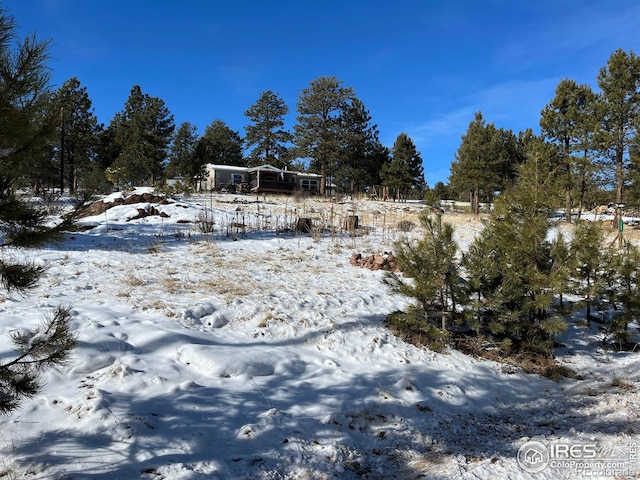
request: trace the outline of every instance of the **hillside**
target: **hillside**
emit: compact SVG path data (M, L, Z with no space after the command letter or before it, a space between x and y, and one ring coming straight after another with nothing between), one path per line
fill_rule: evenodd
M385 273L351 266L351 253L392 252L394 241L404 235L420 235L418 227L405 234L399 222L415 222L423 206L417 203L335 202L312 199L210 195L176 198L164 203L143 195L128 203L115 194L103 200L106 205L81 220L77 232L67 234L63 242L15 255L28 255L49 267L38 287L24 297L7 294L1 301L0 356L9 357L9 332L36 324L57 305L70 305L78 343L71 365L57 372L48 372L43 393L0 421L0 478L53 479L409 479L576 478L575 470L547 468L539 473L526 473L515 460L519 447L530 439L549 444L596 444L601 459L628 456L640 433L639 358L636 353L602 351L597 340L597 324L588 329L573 319L557 358L585 378L555 382L500 363L477 360L455 351L442 355L408 345L390 334L381 323L386 315L407 305L407 300L391 293L381 280ZM457 241L464 248L482 227L476 218L453 213L444 217L456 225ZM340 228L348 215L358 215L358 234ZM295 229L299 217L310 218L315 228L308 234Z

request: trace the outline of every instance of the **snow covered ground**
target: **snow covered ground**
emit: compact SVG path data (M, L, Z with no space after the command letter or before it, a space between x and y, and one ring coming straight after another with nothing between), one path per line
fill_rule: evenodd
M46 389L11 415L0 418L0 478L53 479L406 479L581 478L575 464L528 473L517 462L518 449L532 439L547 446L576 445L586 454L594 444L600 460L624 459L627 471L590 471L598 478L627 478L640 464L631 459L640 430L639 354L606 352L598 348L596 324L590 329L573 322L557 355L585 379L555 382L489 361L480 361L454 351L441 355L403 343L381 325L386 314L405 307L408 300L391 293L381 280L384 273L351 266L350 254L390 251L403 233L396 227L401 221L417 223L418 203L334 202L310 199L208 195L180 198L167 205L145 203L117 206L80 222L86 229L67 235L63 242L25 253L50 267L37 288L23 297L5 294L0 303L0 359L10 358L9 331L36 324L59 304L70 306L78 343L71 364L60 371L46 373ZM298 217L312 218L315 225L340 223L346 215L358 215L361 228L356 236L340 229L304 234L288 229ZM452 215L460 245L465 247L481 227L470 217ZM168 216L155 215L129 220L152 207ZM203 235L197 223L213 225L213 231Z

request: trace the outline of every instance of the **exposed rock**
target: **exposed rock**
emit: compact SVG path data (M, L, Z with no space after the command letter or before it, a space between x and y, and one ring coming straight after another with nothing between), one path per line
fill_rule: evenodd
M123 205L130 205L140 203L151 203L163 205L173 203L162 195L154 195L150 193L145 193L139 194L135 193L128 196L116 198L111 202L105 202L101 200L95 202L85 208L81 214L80 218L97 215L101 214L113 207ZM155 215L161 214L156 210Z
M381 253L377 253L364 257L359 253L353 253L349 261L352 265L368 269L373 271L382 270L391 271L397 273L400 271L391 252L385 252Z
M170 216L164 212L159 211L155 206L151 205L146 209L144 208L137 208L138 214L135 216L127 219L127 221L143 218L150 216L159 216L163 218L167 218Z

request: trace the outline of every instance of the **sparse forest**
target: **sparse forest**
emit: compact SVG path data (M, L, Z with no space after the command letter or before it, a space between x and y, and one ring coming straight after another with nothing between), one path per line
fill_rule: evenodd
M70 79L58 90L49 92L46 85L38 87L48 92L41 98L41 106L48 129L38 137L42 147L37 155L30 155L28 163L17 163L20 184L41 188L83 189L108 191L115 186L139 184L161 184L166 177L182 177L193 188L204 164L209 163L242 166L264 164L322 174L331 181L333 193L364 194L375 185L386 185L403 197L422 198L435 205L441 199L469 201L471 210L476 213L517 180L519 168L526 160L525 147L534 135L532 129L516 133L494 125L478 111L461 137L461 144L452 161L449 184L425 185L422 168L429 168L429 158L422 158L407 133L400 132L393 146L382 146L373 117L352 87L346 87L336 77L318 77L300 92L295 108L296 120L291 130L286 128L290 108L275 91L267 90L244 112L247 119L244 135L228 127L222 119L215 119L198 135L198 126L185 122L176 128L163 100L145 94L141 86L135 85L123 107L105 128L94 116L89 94L77 78ZM601 203L634 204L638 202L638 163L639 61L635 53L618 50L612 54L596 79L599 91L566 78L558 84L555 95L540 113L540 138L554 150L549 166L557 180L556 187L562 194L556 207L579 214Z
M602 346L620 350L635 350L637 346L636 329L629 330L629 324L637 319L637 309L640 304L640 265L636 261L639 254L638 245L626 240L620 249L617 242L605 242L605 233L612 230L601 222L581 221L565 236L558 227L561 223L554 214L563 198L566 177L555 173L558 168L556 147L535 136L523 145L525 161L517 168L517 181L498 195L482 230L466 251L460 252L453 238L453 227L441 216L425 211L420 219L425 229L420 240L402 239L394 246L395 260L404 277L389 273L387 280L395 291L416 299L413 309L391 315L388 324L402 336L437 349L453 344L474 354L530 360L537 357L553 358L557 337L567 329L567 318L576 312L583 312L586 324L596 320L606 333ZM554 376L559 372L551 365L533 361L534 372Z
M15 179L12 186L30 186L34 188L101 191L129 185L161 185L167 177L181 177L188 187L195 187L205 163L248 166L263 164L321 174L327 180L320 185L323 194L366 194L376 185L387 185L397 196L424 199L435 206L442 199L469 201L471 210L476 213L518 180L520 168L526 161L526 144L532 140L534 126L519 133L494 125L478 111L470 122L452 161L448 184L425 185L423 169L429 169L429 159L416 150L413 140L404 132L399 132L393 145L385 146L380 143L378 125L354 89L332 75L313 79L300 91L296 106L288 106L276 92L266 89L244 113L247 120L244 133L231 129L223 119L213 117L211 124L199 127L187 121L177 127L163 99L144 94L144 86L134 85L122 109L105 126L94 116L90 94L78 78L71 78L55 91L45 82L28 87L38 94L38 103L27 106L37 122L23 128L20 135L36 134L28 155L15 152L2 166L11 170ZM584 211L602 203L633 204L640 202L638 119L640 111L640 61L634 52L614 51L594 80L598 89L567 79L560 80L554 96L540 113L540 138L553 149L548 166L557 180L555 187L561 194L556 207L565 209L567 222ZM39 44L42 66L46 66L46 41ZM292 128L287 128L289 114L295 117ZM7 115L4 121L19 128ZM10 19L8 11L3 11L3 17Z

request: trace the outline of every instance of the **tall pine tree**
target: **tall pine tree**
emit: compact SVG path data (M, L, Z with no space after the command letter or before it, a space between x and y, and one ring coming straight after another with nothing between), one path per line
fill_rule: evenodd
M58 148L60 157L64 154L60 166L62 170L61 177L71 192L75 192L78 187L78 179L90 175L98 142L99 134L102 128L94 114L92 104L85 87L82 87L77 78L73 77L63 83L62 87L54 94L53 107L60 112L60 125L58 126L59 142Z
M640 115L640 58L635 55L633 51L627 53L619 49L611 55L606 66L601 69L598 75L598 84L601 90L602 112L602 137L600 141L605 150L605 154L613 171L613 184L615 188L615 203L623 203L623 190L627 175L627 170L629 159L629 149L637 133L638 124L637 120Z
M372 117L362 101L354 96L342 114L343 131L342 142L342 159L335 167L335 182L338 188L342 192L353 194L365 191L366 187L370 187L380 182L379 178L382 167L390 159L379 139L379 133L376 125L371 123Z
M291 167L291 161L289 157L287 144L292 141L292 134L284 128L284 119L289 110L285 102L276 94L271 91L264 91L254 105L247 109L244 114L253 123L245 126L245 146L252 149L248 156L250 165L269 164L278 168Z
M411 139L407 134L401 132L395 140L391 153L391 161L383 165L381 173L382 181L385 185L393 188L396 193L396 197L402 199L406 198L409 193L413 188L422 192L425 186L423 167L420 153Z
M177 177L181 176L185 178L188 185L194 185L202 167L196 157L195 152L198 139L197 133L197 127L188 122L184 122L179 125L170 147L169 160L167 167L167 176L172 177Z
M344 136L344 130L343 115L349 106L354 93L351 87L342 87L342 81L330 75L330 77L320 77L311 81L309 88L303 89L298 97L297 110L297 123L294 127L294 143L299 156L310 159L310 171L320 174L325 180L321 182L320 193L325 194L327 179L333 179L337 165L343 160L342 144Z
M579 213L581 211L588 186L593 182L595 167L591 157L594 146L593 138L596 127L596 116L597 96L588 85L578 85L574 80L564 79L557 85L554 99L542 110L540 124L543 136L558 145L560 165L557 171L565 194L565 214L567 222L571 223L574 196L578 196Z
M17 37L15 20L4 8L0 7L0 200L5 200L10 196L15 183L21 176L30 177L29 170L33 168L32 162L34 158L41 157L51 143L55 132L55 120L46 112L50 99L48 92L50 75L46 65L50 40L39 41L34 33L21 39Z
M118 113L112 122L115 130L115 140L118 144L120 150L112 167L120 172L125 183L138 184L153 183L164 174L164 164L168 157L168 150L175 127L173 119L163 100L157 97L152 97L142 92L141 88L136 85L132 88L123 111Z
M525 160L512 132L497 128L492 124L487 124L482 114L477 112L466 133L462 137L462 142L455 155L455 159L451 166L450 185L455 191L468 193L472 212L479 213L479 204L481 199L491 203L495 192L501 191L515 179L518 165Z
M226 165L247 166L247 162L243 155L242 140L238 132L233 130L221 120L217 119L206 127L204 132L196 144L195 156L197 164L202 165L209 163L221 165Z

